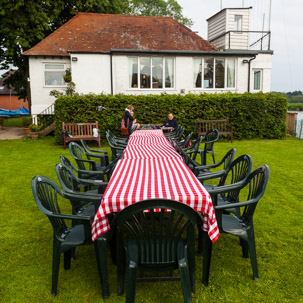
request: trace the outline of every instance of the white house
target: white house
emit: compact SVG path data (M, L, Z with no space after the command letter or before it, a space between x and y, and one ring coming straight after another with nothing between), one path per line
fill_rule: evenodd
M116 15L87 13L80 13L32 48L24 53L29 59L29 69L31 89L32 114L36 115L44 110L54 102L54 97L49 96L49 92L54 89L63 91L66 87L63 76L67 68L71 69L72 77L78 93L133 94L179 94L208 92L217 93L229 91L242 93L248 91L270 91L270 75L272 51L250 50L247 42L246 47L232 44L230 48L216 42L211 43L170 17L155 17ZM224 28L219 32L215 32L213 21L219 18L219 22L227 23L227 19L232 12L225 9L209 19L209 39L224 34ZM225 26L225 33L230 30ZM247 9L242 9L244 14Z

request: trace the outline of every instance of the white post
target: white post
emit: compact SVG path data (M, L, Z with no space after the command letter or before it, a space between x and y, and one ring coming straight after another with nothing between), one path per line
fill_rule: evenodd
M270 4L269 9L269 18L268 31L270 31L271 21L271 12L272 4L272 0L270 0L269 6Z

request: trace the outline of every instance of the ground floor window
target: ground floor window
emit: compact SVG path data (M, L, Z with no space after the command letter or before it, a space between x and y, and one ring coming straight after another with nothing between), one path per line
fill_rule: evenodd
M235 75L236 77L235 68L235 59L219 58L194 58L194 87L199 88L211 89L216 88L235 88Z
M65 65L63 64L45 63L44 66L44 74L45 86L64 86L65 84L63 78L65 74Z
M262 72L261 70L253 70L254 80L254 90L261 90L261 86Z
M175 75L174 68L174 58L168 57L128 57L129 75L129 88L151 89L173 88Z

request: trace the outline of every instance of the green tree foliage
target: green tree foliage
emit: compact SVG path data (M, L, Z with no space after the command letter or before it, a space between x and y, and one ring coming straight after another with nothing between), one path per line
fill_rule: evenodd
M29 0L0 0L0 69L8 69L11 65L18 68L18 71L6 81L6 84L14 86L20 98L30 97L28 78L28 59L20 54L35 45L79 12L88 12L118 14L133 14L167 16L172 16L181 22L190 25L192 21L182 16L182 9L178 3L174 0L152 0L154 1L146 0L47 0L43 1Z
M192 19L187 18L182 15L182 8L176 0L129 0L129 14L136 15L159 16L165 16L172 17L177 20L181 23L189 27L193 25Z

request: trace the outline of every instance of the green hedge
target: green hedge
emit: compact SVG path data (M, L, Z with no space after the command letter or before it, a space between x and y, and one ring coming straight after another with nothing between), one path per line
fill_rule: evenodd
M293 111L303 111L303 103L289 103L288 106L288 110Z
M110 129L120 135L121 121L123 112L127 105L132 104L135 108L135 116L138 122L142 124L155 123L162 123L166 118L168 113L171 111L178 120L178 123L186 128L186 132L195 131L195 119L222 119L229 118L234 130L234 137L238 139L267 138L283 138L286 134L286 124L287 98L280 94L270 93L266 93L250 94L252 93L238 94L229 93L221 94L208 94L204 93L199 95L192 94L182 95L170 95L166 94L158 95L117 95L113 96L109 95L98 95L62 96L57 99L55 103L55 111L56 133L58 137L61 131L61 121L68 123L77 122L91 122L98 121L102 138L104 138L105 130ZM106 108L100 110L100 106Z

